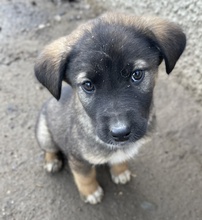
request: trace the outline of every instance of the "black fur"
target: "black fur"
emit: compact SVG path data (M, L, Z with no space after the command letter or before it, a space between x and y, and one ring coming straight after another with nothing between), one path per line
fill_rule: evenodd
M81 102L86 112L95 124L97 134L102 141L112 144L116 144L110 136L110 127L116 122L117 118L132 129L130 140L132 142L137 140L144 136L146 132L153 92L153 82L148 86L147 91L141 91L141 84L137 85L131 80L131 75L136 68L134 65L135 61L141 59L145 60L148 64L148 68L149 74L154 74L151 70L157 69L160 59L160 53L155 44L138 30L132 27L126 27L122 25L116 25L99 22L92 30L91 32L86 32L84 36L76 43L72 50L66 74L66 79L71 85L79 90L78 94L85 93L80 88L81 85L76 82L77 73L83 72L87 73L87 79L91 81L95 86L96 90L94 94L85 94L85 100L81 98ZM127 73L127 77L123 76L123 72Z

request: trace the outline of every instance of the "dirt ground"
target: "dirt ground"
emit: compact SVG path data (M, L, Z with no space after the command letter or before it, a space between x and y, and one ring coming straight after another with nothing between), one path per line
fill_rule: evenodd
M157 130L151 143L143 147L138 156L129 164L134 175L132 181L124 186L116 186L111 182L108 170L104 167L98 168L98 178L105 192L104 202L95 206L84 204L80 199L68 168L55 175L49 175L43 171L43 155L36 142L34 132L36 117L42 103L50 95L37 81L34 76L33 69L34 60L43 46L52 40L67 34L82 22L96 16L90 6L83 3L64 2L60 5L58 1L42 0L1 0L0 7L0 103L0 121L1 125L0 136L0 219L7 220L57 220L84 220L104 220L108 219L121 220L202 220L202 148L201 144L202 130L202 106L194 101L192 95L176 82L174 71L169 77L161 69L155 93L155 99L158 123Z

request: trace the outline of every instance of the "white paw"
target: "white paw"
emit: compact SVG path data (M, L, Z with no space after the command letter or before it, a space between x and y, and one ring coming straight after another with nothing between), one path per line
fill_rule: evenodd
M119 184L125 184L130 181L131 177L131 172L129 170L125 170L125 171L117 176L115 176L111 171L111 176L114 183Z
M53 161L47 162L44 164L44 168L47 172L52 173L58 172L61 168L62 166L62 161L58 159L54 159Z
M84 201L85 203L96 204L100 202L101 202L102 198L104 194L103 190L99 185L97 189L93 194L86 196L88 197L85 197Z

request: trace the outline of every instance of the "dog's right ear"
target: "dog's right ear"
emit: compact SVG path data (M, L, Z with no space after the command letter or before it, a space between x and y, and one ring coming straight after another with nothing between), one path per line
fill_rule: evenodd
M40 83L47 88L54 97L58 100L60 99L62 81L64 78L65 73L67 65L68 56L71 50L71 46L68 46L67 37L62 37L48 45L47 45L37 59L34 69L35 70L35 74Z

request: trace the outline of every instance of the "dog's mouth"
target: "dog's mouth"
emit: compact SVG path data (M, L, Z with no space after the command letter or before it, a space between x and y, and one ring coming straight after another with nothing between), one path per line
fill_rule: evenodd
M96 141L107 147L110 149L120 149L125 147L123 146L127 146L130 142L131 144L131 142L127 140L128 141L117 141L119 142L109 139L111 140L105 141L104 141L98 137L96 139L98 140Z
M102 144L111 149L123 149L128 146L128 145L133 144L139 140L140 138L141 137L136 138L129 135L129 136L123 138L115 139L110 138L106 140L104 140L98 136L96 137L96 141Z
M110 145L116 146L118 146L116 147L125 145L130 142L127 140L121 140L117 141L113 140L109 140L108 142L105 142Z

